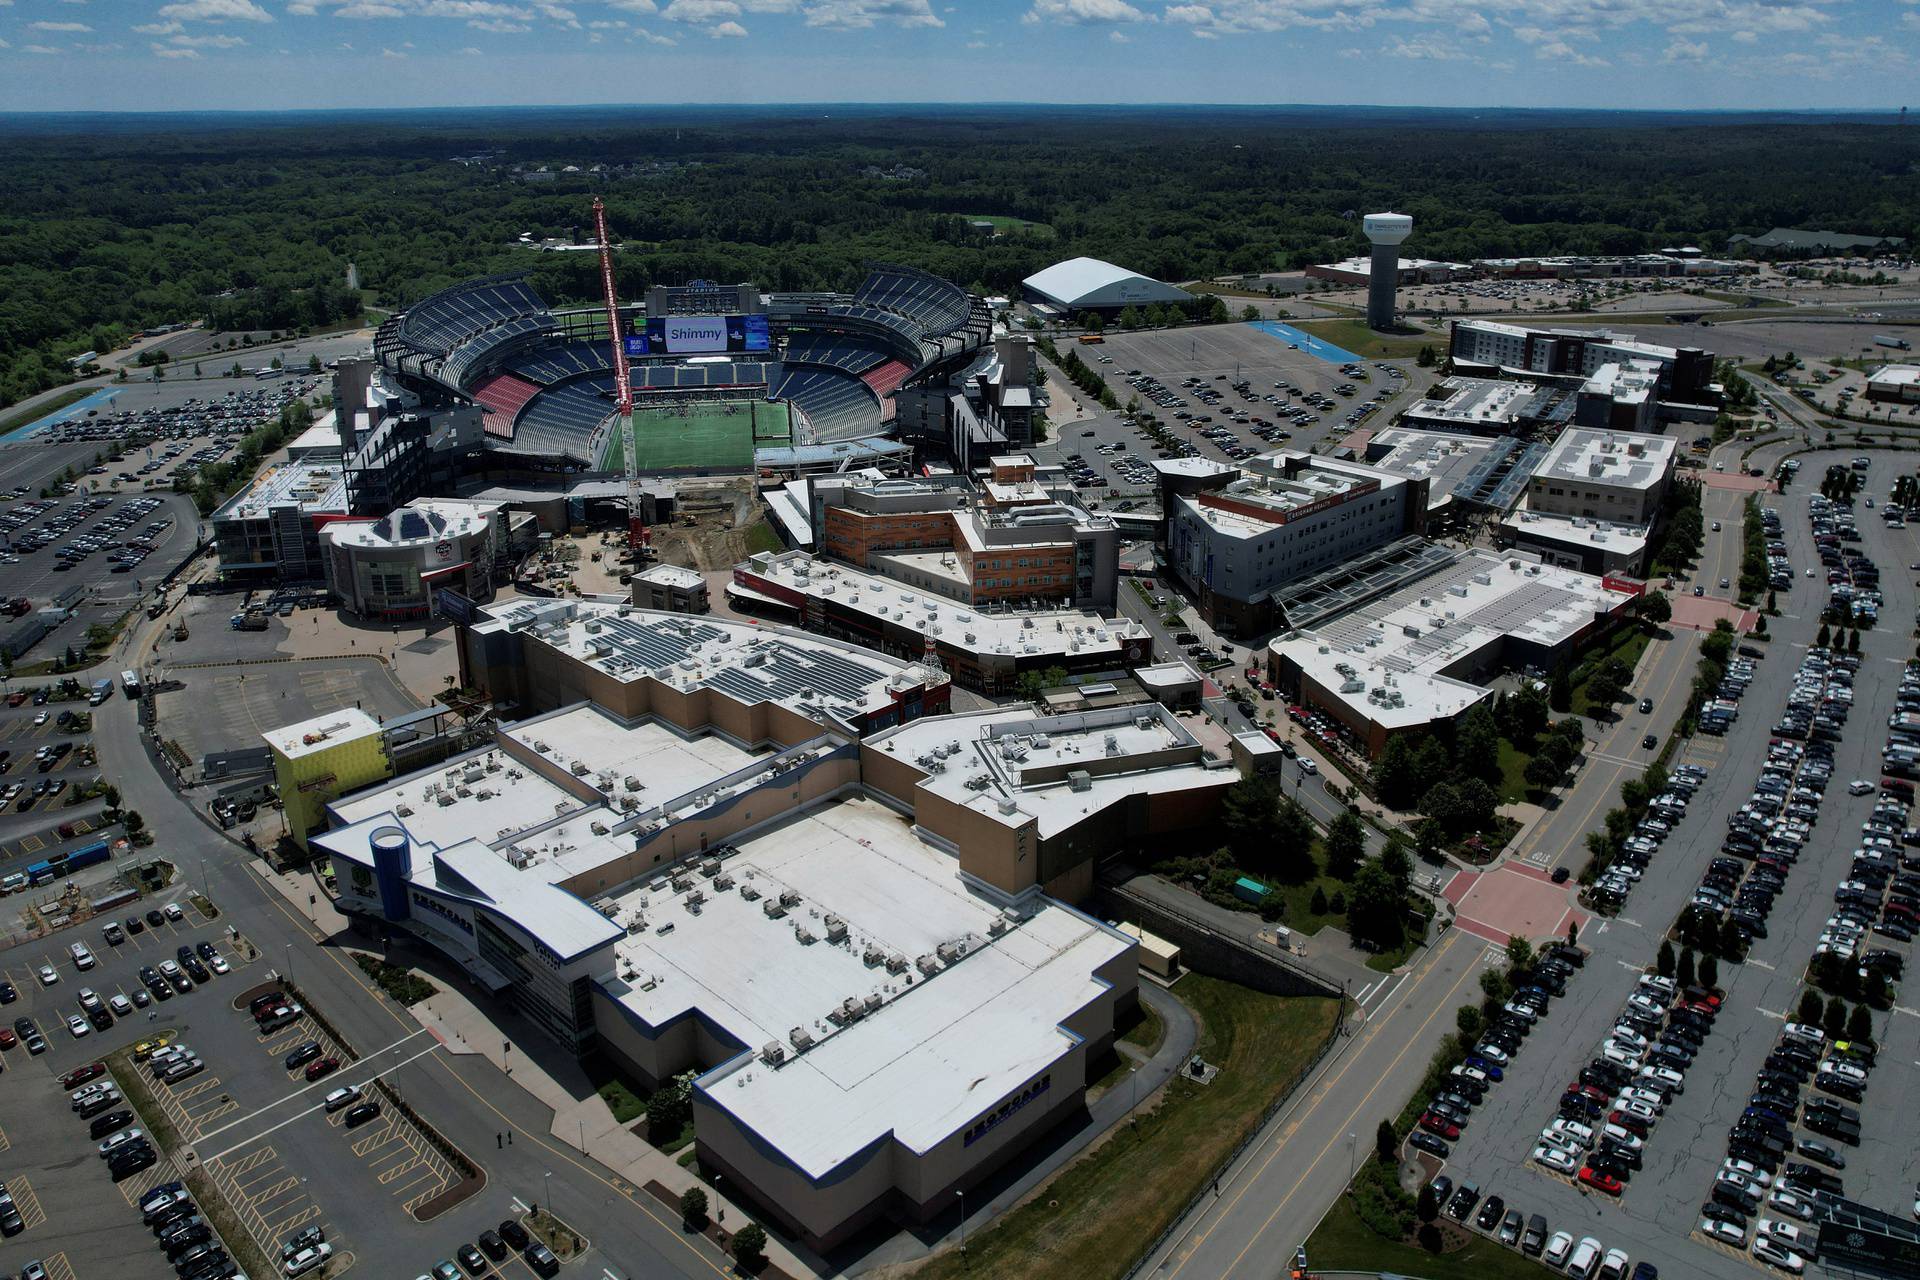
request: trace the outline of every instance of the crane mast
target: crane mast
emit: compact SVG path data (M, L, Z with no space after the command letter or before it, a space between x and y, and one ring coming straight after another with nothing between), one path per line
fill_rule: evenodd
M619 312L611 245L604 202L596 196L592 207L594 216L605 305L614 370L617 407L616 431L621 433L626 493L629 512L629 549L637 567L648 536L641 514L642 509L633 412L633 395Z

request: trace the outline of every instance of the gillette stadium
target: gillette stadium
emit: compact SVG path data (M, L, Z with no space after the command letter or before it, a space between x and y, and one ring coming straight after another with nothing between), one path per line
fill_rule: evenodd
M914 268L876 264L852 293L762 293L750 283L654 286L639 306L622 306L620 322L634 398L633 437L640 471L661 475L746 471L758 449L859 440L888 434L895 416L896 392L948 380L991 353L991 318L984 300L949 282ZM551 309L520 274L476 280L439 292L385 321L376 332L373 355L385 371L428 406L472 404L481 410L486 448L543 466L601 471L622 469L627 432L617 429L616 377L605 308Z

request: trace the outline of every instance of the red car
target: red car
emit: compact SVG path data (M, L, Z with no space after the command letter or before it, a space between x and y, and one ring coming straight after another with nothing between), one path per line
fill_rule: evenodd
M1578 1180L1582 1184L1607 1194L1617 1196L1621 1193L1622 1185L1619 1179L1609 1174L1597 1171L1590 1166L1583 1166L1578 1173Z
M339 1068L339 1061L332 1057L322 1057L308 1064L305 1070L305 1079L310 1082L320 1080Z
M1418 1121L1420 1126L1427 1131L1450 1141L1457 1140L1460 1135L1459 1127L1442 1117L1432 1112L1425 1112Z
M106 1067L102 1062L94 1062L71 1070L62 1077L62 1088L70 1090L97 1078L105 1073Z
M1604 1106L1612 1101L1611 1096L1605 1091L1594 1085L1581 1084L1577 1082L1569 1086L1570 1090L1579 1092L1596 1103Z
M1642 1119L1624 1112L1616 1110L1609 1115L1608 1123L1621 1127L1643 1139L1648 1136L1648 1127Z
M0 1026L0 1049L9 1049L17 1045L17 1036L11 1027Z

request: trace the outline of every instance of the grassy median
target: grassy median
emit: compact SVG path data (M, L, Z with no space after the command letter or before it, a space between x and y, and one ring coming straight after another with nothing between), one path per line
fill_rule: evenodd
M1549 1270L1541 1264L1476 1232L1469 1243L1455 1252L1431 1253L1422 1247L1384 1239L1360 1220L1347 1193L1343 1193L1307 1242L1308 1262L1315 1271L1389 1272L1422 1277L1426 1280L1537 1280Z
M1116 1280L1215 1174L1215 1169L1268 1108L1299 1079L1339 1020L1340 1000L1271 996L1191 973L1173 989L1200 1020L1199 1054L1222 1069L1212 1084L1203 1086L1178 1078L1168 1086L1158 1107L1132 1127L1122 1127L1073 1163L1035 1196L968 1240L968 1257L951 1248L910 1273L919 1280L969 1276L1022 1277L1074 1276L1076 1280Z

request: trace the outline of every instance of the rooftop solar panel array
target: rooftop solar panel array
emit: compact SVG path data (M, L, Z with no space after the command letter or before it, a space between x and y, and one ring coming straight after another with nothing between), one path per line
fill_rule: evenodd
M833 650L799 646L775 637L761 637L736 661L701 664L701 683L747 702L803 700L810 696L860 705L869 689L888 674L885 670L854 661ZM600 637L608 642L616 655L639 671L664 673L696 656L695 650L712 642L727 640L730 633L710 624L673 622L616 616L602 618Z

